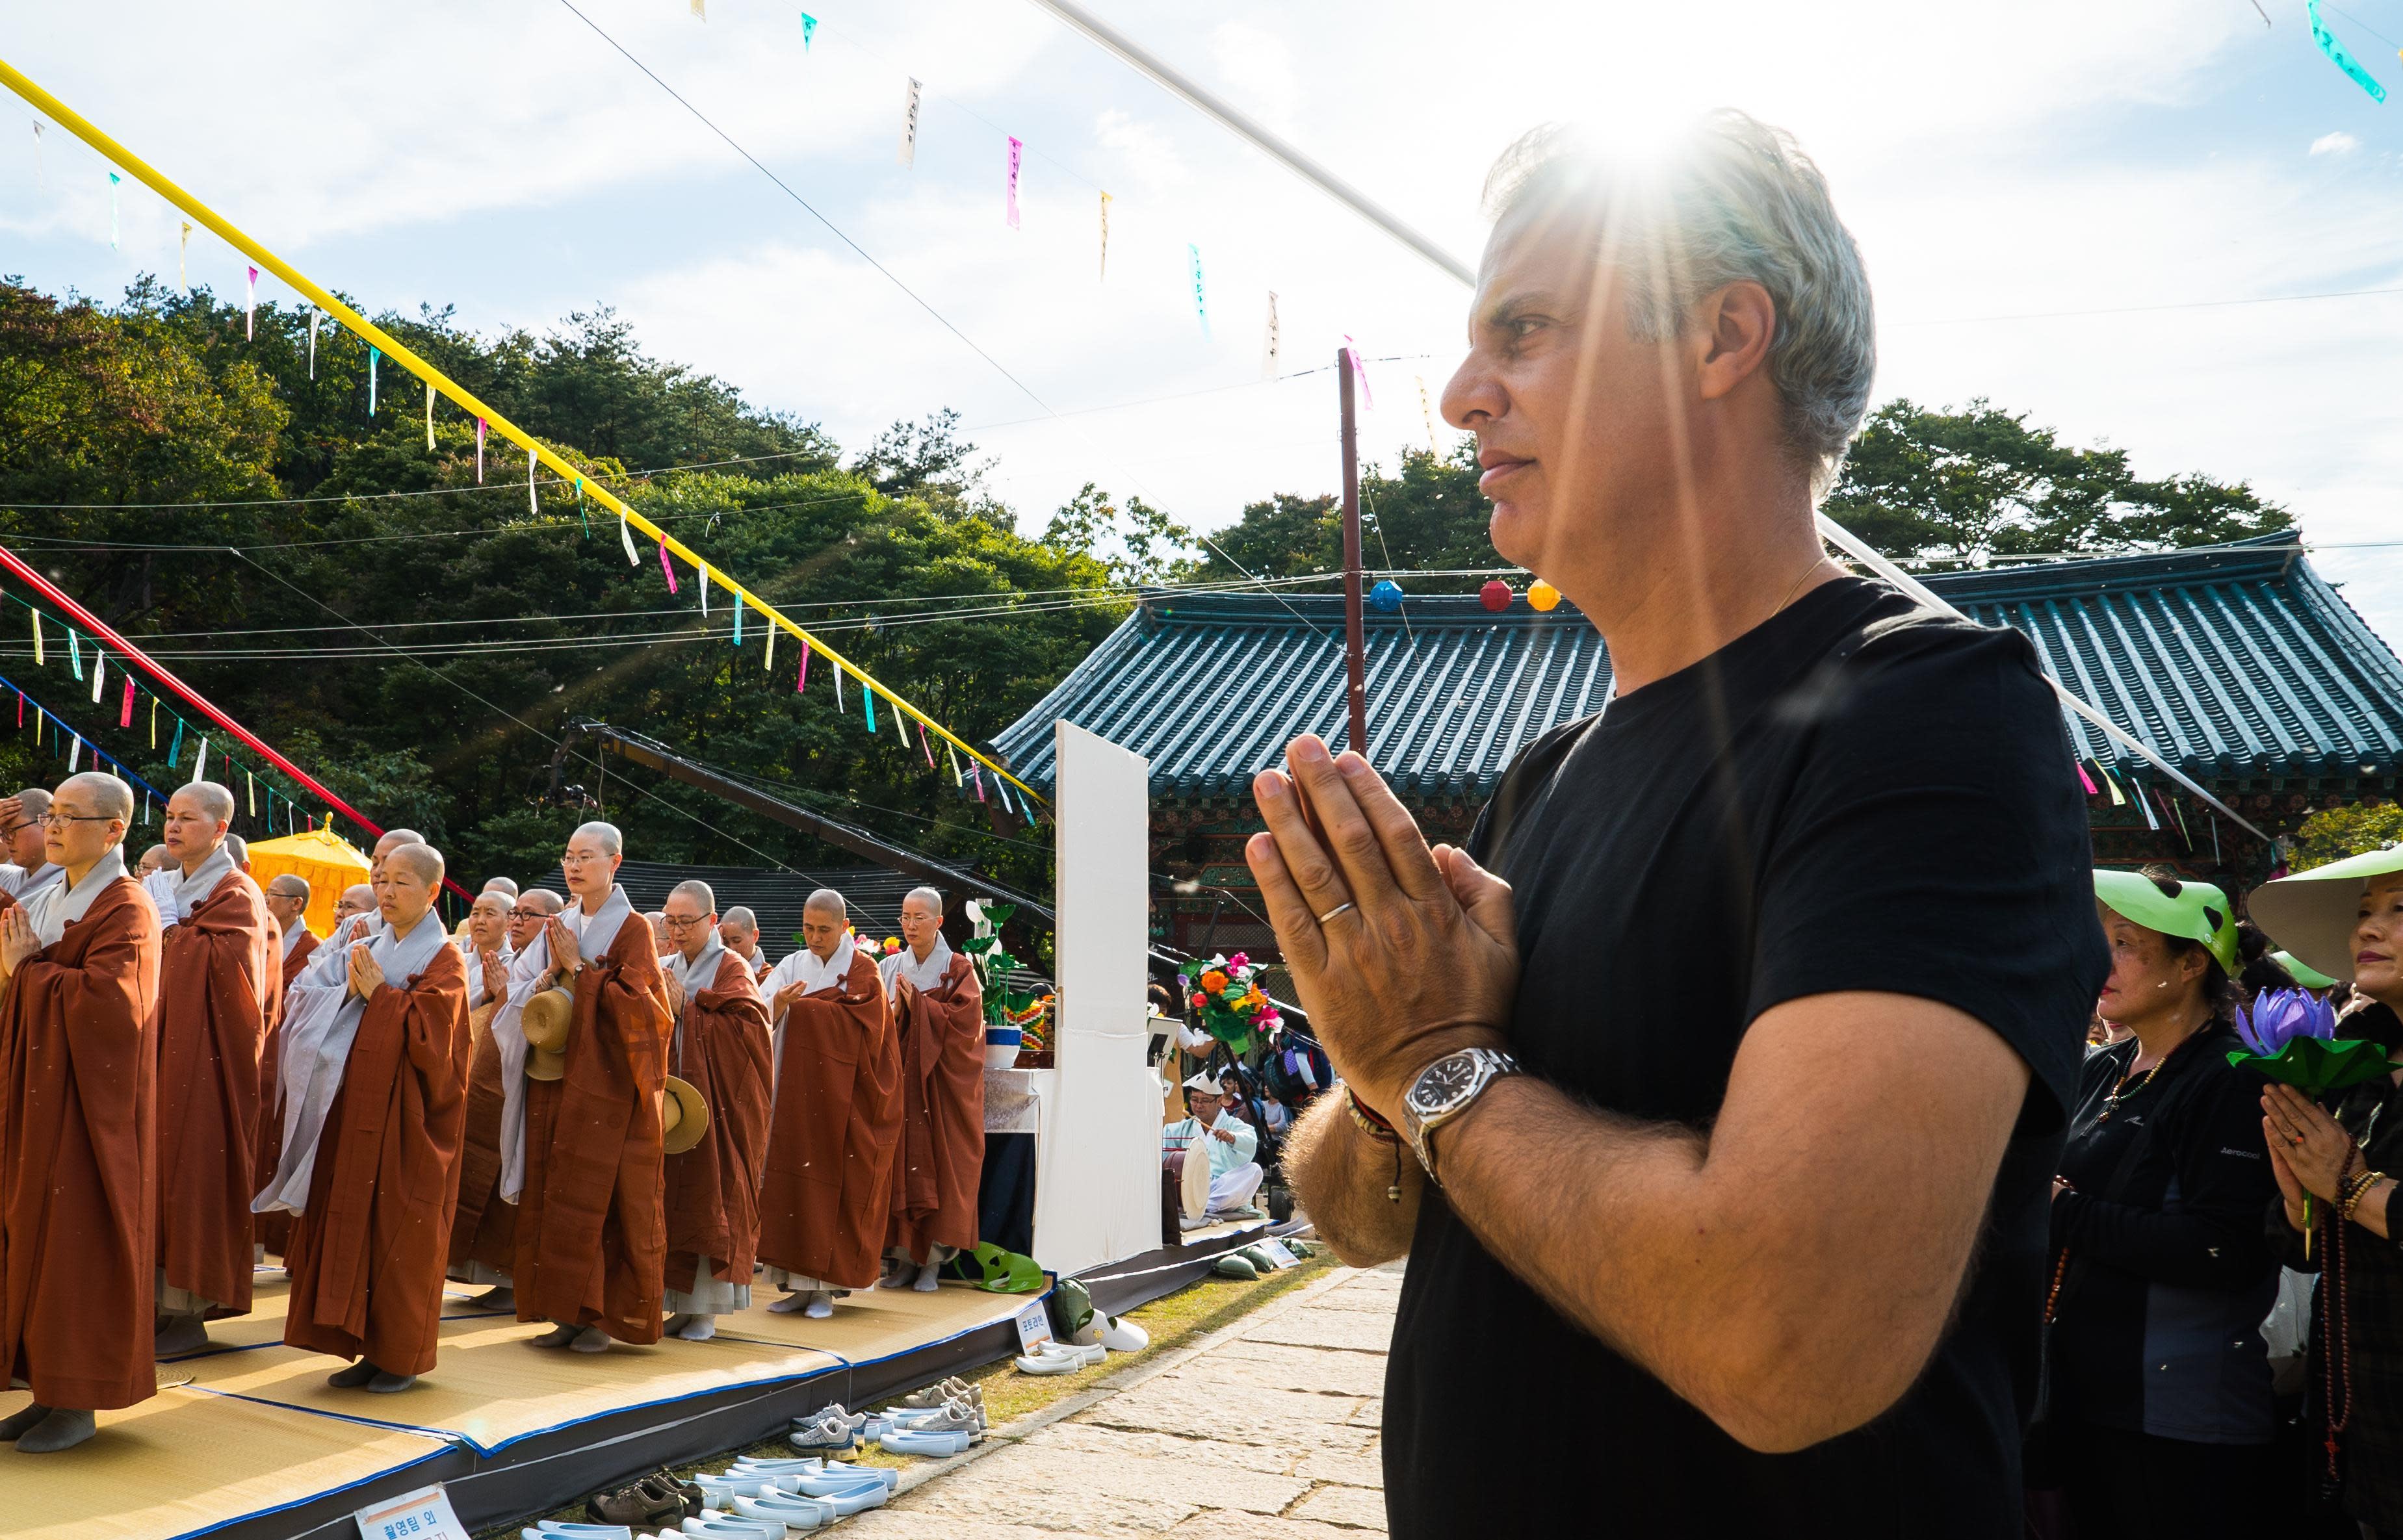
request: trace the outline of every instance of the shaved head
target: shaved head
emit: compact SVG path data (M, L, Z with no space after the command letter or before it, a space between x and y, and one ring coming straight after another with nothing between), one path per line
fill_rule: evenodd
M823 911L839 921L848 922L848 906L842 895L837 891L830 888L819 888L811 894L805 902L805 912L812 910Z
M219 823L229 823L236 811L236 800L229 788L215 782L195 781L178 789L170 798L171 810L179 802Z
M385 854L387 867L397 866L409 869L429 887L438 886L445 871L445 863L439 852L423 841L398 845Z
M698 880L688 880L677 884L670 897L684 896L692 900L702 913L715 913L716 908L714 891L707 882Z
M224 844L233 862L238 867L247 867L247 842L243 837L229 833L225 838Z
M408 829L394 829L386 832L378 839L372 852L372 858L379 862L394 849L405 844L425 844L424 837L416 831Z
M519 901L520 907L530 907L536 912L546 916L557 914L564 908L565 900L563 895L552 890L542 888L536 888L524 891Z
M482 891L489 893L499 893L514 900L520 893L519 885L515 881L505 877L494 877L488 880Z
M759 929L756 914L747 907L736 906L724 911L719 929L721 941L731 949L747 956L757 949L759 938Z
M268 893L294 899L305 909L313 897L313 888L306 880L295 874L285 873L271 879L267 889Z
M16 794L24 817L37 819L49 812L52 794L49 790L39 787L28 787L21 790Z
M133 812L133 799L130 787L115 777L102 772L87 771L67 778L59 784L58 791L81 803L89 815L131 820ZM45 815L51 810L52 796L44 792L40 812ZM29 800L24 806L30 815L34 810Z
M594 842L604 854L614 856L622 854L623 840L621 831L615 825L606 822L593 821L580 825L571 837L571 843L579 839L588 839Z

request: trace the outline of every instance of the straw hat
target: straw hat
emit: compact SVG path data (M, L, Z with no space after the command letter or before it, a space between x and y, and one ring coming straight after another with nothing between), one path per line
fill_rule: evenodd
M2281 948L2299 958L2308 967L2340 983L2354 979L2353 936L2358 923L2358 907L2367 881L2403 870L2403 845L2360 854L2266 883L2251 894L2248 905L2253 922Z
M540 1081L556 1081L563 1078L565 1056L563 1051L535 1047L529 1052L524 1070L528 1078Z
M538 1050L563 1051L568 1037L575 1000L568 990L555 986L537 992L527 1001L521 1011L521 1029L528 1044Z
M664 1154L682 1154L697 1146L708 1132L712 1118L705 1100L695 1085L671 1075L664 1081L661 1113Z

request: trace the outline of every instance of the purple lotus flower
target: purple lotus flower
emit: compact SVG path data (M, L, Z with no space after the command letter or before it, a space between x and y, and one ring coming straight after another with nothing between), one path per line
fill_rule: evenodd
M2237 1033L2252 1052L2264 1058L2276 1056L2289 1042L2307 1037L2327 1041L2334 1037L2337 1020L2334 1006L2301 991L2271 990L2259 994L2249 1011L2240 1006L2235 1021Z

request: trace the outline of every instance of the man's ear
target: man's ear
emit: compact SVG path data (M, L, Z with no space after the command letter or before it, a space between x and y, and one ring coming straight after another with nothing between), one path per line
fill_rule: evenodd
M1765 365L1777 327L1776 305L1764 285L1752 279L1733 281L1703 298L1696 314L1697 383L1703 400L1727 396Z

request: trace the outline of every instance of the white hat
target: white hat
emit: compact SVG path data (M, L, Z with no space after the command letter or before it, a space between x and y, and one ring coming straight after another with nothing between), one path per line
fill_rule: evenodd
M1224 1094L1223 1087L1217 1078L1206 1070L1187 1080L1184 1084L1186 1089L1215 1096Z
M2357 855L2266 883L2249 895L2248 908L2255 923L2280 948L2294 954L2311 968L2342 983L2354 978L2352 937L2356 927L2359 900L2368 879L2403 869L2403 847L2391 847Z

